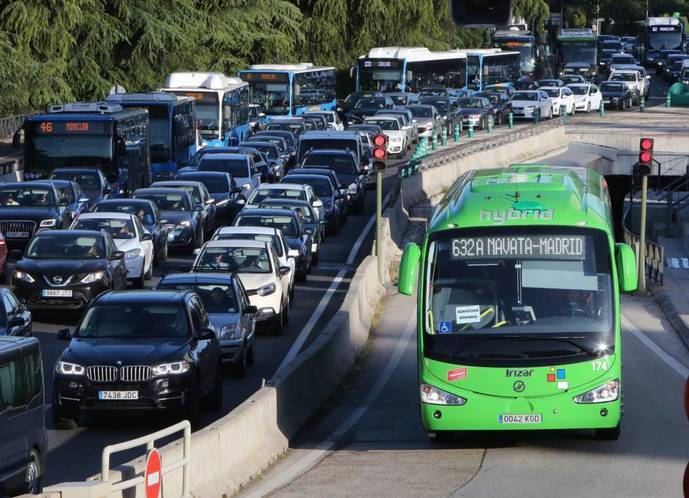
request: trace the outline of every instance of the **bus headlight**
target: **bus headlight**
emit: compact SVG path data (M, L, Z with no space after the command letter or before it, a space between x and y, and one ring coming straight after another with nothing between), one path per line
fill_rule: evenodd
M620 384L619 379L613 379L596 388L574 397L573 399L575 403L587 404L609 402L617 400L619 396L619 386Z
M422 383L420 386L420 393L421 401L428 404L441 405L463 406L467 400L462 397L445 392L430 385Z

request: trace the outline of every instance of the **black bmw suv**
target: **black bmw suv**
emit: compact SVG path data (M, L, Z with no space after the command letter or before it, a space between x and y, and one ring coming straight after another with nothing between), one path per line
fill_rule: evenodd
M57 429L77 425L81 414L88 412L158 412L173 411L178 416L196 422L201 410L201 402L206 400L212 409L220 409L222 402L221 350L217 335L199 296L194 291L147 290L143 291L111 292L101 294L86 311L72 336L67 328L58 332L58 338L70 342L59 358L54 372L53 418Z
M127 284L127 271L124 258L124 252L117 250L111 235L104 231L82 230L44 230L38 232L27 248L22 258L17 262L11 279L15 295L24 299L30 310L64 310L79 311L85 308L90 301L104 291L114 289L125 289Z

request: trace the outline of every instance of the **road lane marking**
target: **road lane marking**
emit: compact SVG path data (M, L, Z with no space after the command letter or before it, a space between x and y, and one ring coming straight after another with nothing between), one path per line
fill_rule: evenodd
M323 441L313 449L308 451L292 465L278 475L273 477L269 476L265 480L261 481L244 497L249 498L263 497L288 484L314 467L361 418L377 400L385 386L388 382L397 368L416 331L416 315L414 311L410 317L400 338L382 373L362 403L358 405L336 429Z
M344 279L345 275L349 270L347 266L338 272L325 292L314 311L285 356L283 360L276 371L278 372L293 360L301 351L301 349L311 333L313 329L325 310L340 284ZM359 236L352 247L346 261L346 265L351 265L353 264L364 241L369 232L375 223L375 214L370 218ZM389 197L389 193L382 202L384 206L387 202Z
M648 337L626 317L622 316L622 322L624 326L648 348L665 363L673 369L677 373L684 378L689 377L689 369L677 360L668 354L653 341Z

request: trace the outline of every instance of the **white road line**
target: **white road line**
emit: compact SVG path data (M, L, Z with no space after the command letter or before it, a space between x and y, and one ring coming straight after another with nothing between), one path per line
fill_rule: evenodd
M683 268L688 269L689 269L689 258L682 258L682 262Z
M627 329L645 345L649 349L665 363L677 373L684 378L689 377L689 369L667 353L648 337L626 317L622 316L622 325Z
M672 268L679 268L679 262L678 258L671 258L671 264Z
M348 270L347 268L343 268L337 274L319 302L313 313L299 334L276 371L280 371L284 366L288 364L298 355L311 332L325 310L331 299ZM353 264L364 241L368 233L375 223L375 213L367 223L352 247L346 261L347 266ZM389 193L383 201L383 205L387 204Z
M357 406L341 424L322 442L316 448L305 453L301 458L279 475L268 478L260 482L244 498L255 498L262 497L288 484L296 478L309 470L327 455L328 451L356 424L378 398L383 389L397 368L416 330L416 315L414 311L409 319L403 333L398 342L393 353L390 357L383 372L371 389L363 402Z

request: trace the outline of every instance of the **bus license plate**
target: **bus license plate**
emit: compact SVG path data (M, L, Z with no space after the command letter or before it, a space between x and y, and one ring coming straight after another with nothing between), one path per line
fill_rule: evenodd
M503 414L499 416L499 420L498 420L500 424L540 424L542 421L541 414Z
M29 238L30 235L29 232L8 232L4 235L8 238Z
M48 289L44 289L46 290L42 290L42 296L45 297L72 297L74 291L70 290L62 290Z
M115 401L122 400L139 400L139 395L138 391L99 391L99 400L111 400Z

